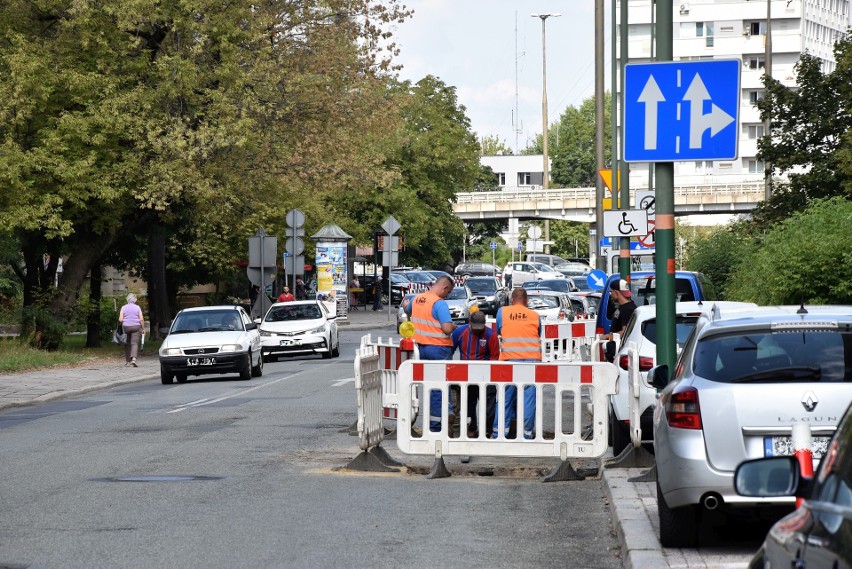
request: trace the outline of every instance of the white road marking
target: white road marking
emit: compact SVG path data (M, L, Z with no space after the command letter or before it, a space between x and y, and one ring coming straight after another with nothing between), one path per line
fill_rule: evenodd
M349 383L354 383L355 379L356 378L352 377L350 378L346 378L338 380L333 383L332 384L333 387L339 387Z

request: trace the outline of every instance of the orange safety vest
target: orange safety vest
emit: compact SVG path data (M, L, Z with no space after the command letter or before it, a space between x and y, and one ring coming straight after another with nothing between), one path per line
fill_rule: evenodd
M415 328L414 340L419 344L424 345L453 346L452 337L444 333L441 327L441 323L433 317L432 312L434 303L442 299L437 295L429 290L415 297L412 301L412 310L411 321Z
M512 305L502 308L501 349L500 360L531 359L541 361L541 351L539 331L539 317L538 313L524 306L518 305Z

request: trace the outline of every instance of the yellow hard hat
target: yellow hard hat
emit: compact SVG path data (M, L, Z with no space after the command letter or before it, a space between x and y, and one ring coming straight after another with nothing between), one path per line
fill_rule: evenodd
M407 339L413 337L415 333L415 329L413 324L409 321L405 321L400 324L399 328L399 332L402 337Z

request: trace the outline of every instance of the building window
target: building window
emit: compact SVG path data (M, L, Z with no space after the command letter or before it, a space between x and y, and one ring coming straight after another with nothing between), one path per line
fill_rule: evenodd
M764 133L764 125L747 125L747 134L749 139L755 139L763 137Z
M704 23L702 22L696 22L695 25L695 33L696 37L703 37L704 33Z
M518 172L518 185L521 186L532 185L531 178L531 173L527 172Z
M705 45L707 47L714 47L714 25L711 21L710 23L705 23L705 36L706 34Z
M765 92L761 90L753 90L749 92L749 102L753 105L757 104L757 102L764 99Z
M764 173L764 162L760 160L748 160L748 169L749 173Z
M505 177L505 173L501 172L497 172L499 173L496 173L496 180L497 186L498 186L502 187L506 185Z
M713 161L695 161L695 173L698 174L712 173L713 169Z
M757 57L758 56L748 57L747 65L748 69L755 70L760 69L764 69L765 64L765 60L763 56Z
M751 35L763 35L765 27L765 22L752 22L749 24L748 33Z

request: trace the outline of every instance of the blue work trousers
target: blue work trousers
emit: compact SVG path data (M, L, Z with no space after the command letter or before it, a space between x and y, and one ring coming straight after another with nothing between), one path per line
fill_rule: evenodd
M454 348L451 346L444 346L428 345L418 344L420 359L425 360L448 360L452 359ZM429 395L430 401L430 431L435 432L440 431L441 427L442 392L439 390L431 390ZM448 400L449 414L453 413L452 403Z
M530 439L534 437L535 427L536 387L532 385L524 386L524 419L523 423L524 439ZM509 436L510 422L516 420L517 398L517 387L513 385L506 387L504 408L505 412L504 436ZM499 416L495 414L493 426L492 438L497 438L499 426ZM513 362L534 362L539 360L528 359L512 360Z

